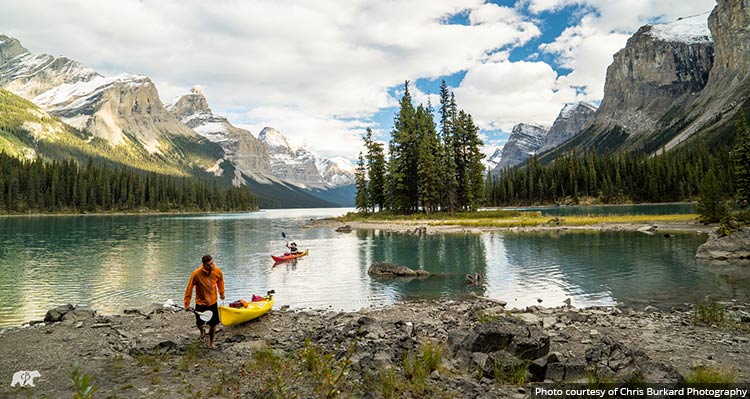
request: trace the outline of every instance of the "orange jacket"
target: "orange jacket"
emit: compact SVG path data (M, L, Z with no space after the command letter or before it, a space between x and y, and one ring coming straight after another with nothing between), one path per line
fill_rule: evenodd
M208 306L217 303L217 292L216 288L218 285L218 293L222 298L224 295L224 285L223 272L216 266L209 275L202 266L192 272L186 288L184 299L185 308L189 308L194 286L195 288L195 303L198 305L204 305Z

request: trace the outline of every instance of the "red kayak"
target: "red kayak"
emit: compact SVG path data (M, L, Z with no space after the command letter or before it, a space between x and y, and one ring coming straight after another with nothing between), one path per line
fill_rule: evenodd
M275 256L271 255L272 259L277 262L280 262L289 260L305 256L308 254L309 250L304 250L306 251L296 254L291 254L287 253L281 256Z

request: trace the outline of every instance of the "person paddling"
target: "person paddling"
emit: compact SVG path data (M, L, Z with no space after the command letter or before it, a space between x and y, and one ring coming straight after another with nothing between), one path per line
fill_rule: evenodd
M218 268L210 255L206 255L202 257L202 265L192 272L187 285L184 298L184 307L186 311L190 311L189 306L191 301L193 290L195 290L195 311L202 312L209 310L212 312L212 317L207 323L209 326L209 348L214 349L214 342L216 327L219 322L217 299L217 289L221 300L225 299L223 272ZM200 339L204 344L206 340L205 322L196 315L196 324L200 332Z
M296 243L294 242L290 243L292 244L288 243L287 242L286 247L289 248L290 252L290 254L295 255L301 253L298 248Z

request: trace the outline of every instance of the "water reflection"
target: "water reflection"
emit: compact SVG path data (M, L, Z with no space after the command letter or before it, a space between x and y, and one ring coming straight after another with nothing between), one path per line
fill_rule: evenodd
M747 301L750 294L750 269L697 264L693 257L695 249L706 238L692 234L679 234L672 238L624 232L588 233L575 232L454 234L421 236L396 234L378 230L338 233L329 228L306 228L309 217L342 210L295 210L292 217L282 213L181 216L121 216L0 218L0 323L7 326L42 317L48 308L64 303L87 304L106 312L181 299L188 276L200 263L200 257L209 252L225 273L228 301L275 289L277 306L325 308L351 310L413 298L458 298L473 292L505 300L517 308L536 304L540 298L547 307L559 305L569 296L577 306L619 303L634 305L650 303L659 306L698 301L708 294ZM385 261L425 270L436 276L430 278L385 280L372 278L366 273L372 263ZM292 262L275 265L270 255L286 252L282 231L302 249L310 249L309 255ZM468 286L464 275L482 273L487 278L482 286Z

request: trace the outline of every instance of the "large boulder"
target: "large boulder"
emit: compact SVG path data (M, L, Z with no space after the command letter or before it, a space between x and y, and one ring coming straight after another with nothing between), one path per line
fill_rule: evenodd
M537 325L532 325L513 318L508 318L497 322L482 324L476 327L471 333L467 334L456 348L451 348L455 351L463 349L469 352L478 352L489 353L504 350L522 359L533 360L548 355L550 346L550 337Z
M646 381L674 385L683 381L683 377L672 366L654 361L641 351L633 351L622 343L606 336L595 345L586 351L585 356L589 371L618 382Z
M696 258L700 259L723 260L733 260L750 259L750 228L747 228L743 231L738 231L728 236L720 238L711 238L697 249Z
M368 274L380 276L409 277L426 277L430 275L429 272L422 270L415 270L405 266L402 266L386 262L373 263L368 270Z
M44 321L48 323L58 322L62 321L64 316L71 311L76 308L71 304L67 304L65 305L61 305L49 310L45 316Z

